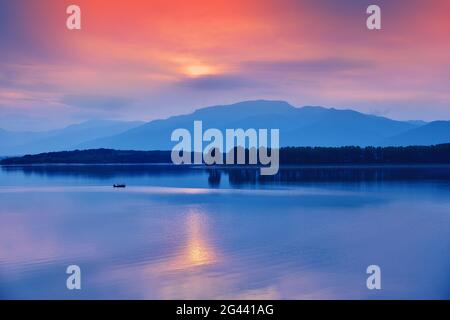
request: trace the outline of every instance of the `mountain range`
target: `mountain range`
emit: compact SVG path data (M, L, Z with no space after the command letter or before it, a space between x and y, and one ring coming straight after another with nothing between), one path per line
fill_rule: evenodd
M31 154L50 151L60 151L76 149L79 144L95 139L117 134L124 132L130 129L144 124L144 122L135 121L133 122L128 122L104 120L92 120L79 124L71 125L62 129L39 132L12 132L0 129L0 155L14 155Z
M354 145L363 146L387 146L432 145L450 142L450 121L434 121L429 123L422 121L400 121L350 110L343 110L315 106L295 107L283 101L256 100L241 102L234 104L202 108L192 113L149 122L127 122L100 120L91 121L48 132L10 132L0 129L0 155L16 155L65 150L105 148L124 150L171 150L175 143L170 140L172 131L178 128L193 130L193 122L200 119L203 123L203 129L216 128L223 131L228 128L257 129L280 129L280 146L322 146L333 147Z

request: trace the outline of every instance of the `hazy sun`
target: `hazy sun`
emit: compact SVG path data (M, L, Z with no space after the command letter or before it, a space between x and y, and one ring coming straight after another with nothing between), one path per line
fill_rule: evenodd
M215 69L211 66L206 65L202 65L198 64L199 65L189 65L184 68L184 71L188 76L195 77L210 75L215 73Z

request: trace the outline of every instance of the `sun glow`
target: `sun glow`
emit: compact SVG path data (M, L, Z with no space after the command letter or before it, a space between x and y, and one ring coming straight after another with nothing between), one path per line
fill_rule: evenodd
M194 65L189 65L184 68L184 73L189 76L192 77L197 77L211 75L216 73L218 71L213 67L208 65L200 64L196 64Z

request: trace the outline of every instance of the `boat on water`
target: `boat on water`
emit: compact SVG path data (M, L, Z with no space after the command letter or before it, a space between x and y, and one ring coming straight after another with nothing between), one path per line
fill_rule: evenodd
M114 184L113 187L116 188L124 188L127 186L124 184Z

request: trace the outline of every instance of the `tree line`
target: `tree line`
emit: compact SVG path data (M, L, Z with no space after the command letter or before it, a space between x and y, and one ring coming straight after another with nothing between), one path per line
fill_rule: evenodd
M279 153L281 165L338 164L435 164L450 163L450 143L432 146L388 147L359 147L355 146L341 147L293 147L281 148ZM106 149L93 149L91 150L81 150L47 153L2 159L0 164L5 165L38 164L110 164L171 163L171 151L129 151ZM248 156L249 151L245 152Z

